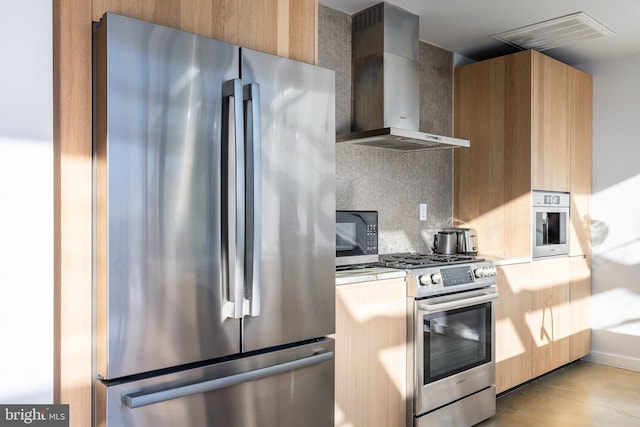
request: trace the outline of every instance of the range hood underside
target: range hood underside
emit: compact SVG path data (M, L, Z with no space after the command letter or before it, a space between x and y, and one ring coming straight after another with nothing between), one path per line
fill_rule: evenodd
M422 132L389 127L386 128L362 131L337 136L336 142L367 146L376 148L387 149L402 151L413 151L457 148L470 146L470 142L467 140L430 134Z

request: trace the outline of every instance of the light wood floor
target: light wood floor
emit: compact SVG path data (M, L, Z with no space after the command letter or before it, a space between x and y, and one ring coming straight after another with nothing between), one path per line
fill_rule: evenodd
M569 426L584 427L640 427L640 373L581 361L577 361L498 397L496 416L477 425L479 427L526 427L530 426L559 427Z

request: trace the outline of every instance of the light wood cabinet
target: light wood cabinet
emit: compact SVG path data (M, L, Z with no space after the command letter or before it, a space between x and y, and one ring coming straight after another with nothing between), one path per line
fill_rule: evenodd
M496 303L496 393L502 392L531 379L531 351L532 343L531 332L528 326L526 317L531 308L531 264L526 263L497 267L497 285L499 297Z
M532 276L531 285L531 306L526 315L528 326L531 332L532 342L531 359L532 363L531 368L532 379L570 362L570 353L569 349L570 337L570 317L569 302L570 282L569 259L564 257L530 263Z
M500 296L496 305L496 389L500 393L584 356L590 352L590 305L591 287L590 268L586 257L564 257L498 267L497 284Z
M570 206L570 225L569 246L570 256L586 256L590 265L591 247L591 229L590 202L592 190L592 78L589 74L576 70L569 74L569 87L572 94L570 106L572 120L569 133L571 152L570 175L570 191L571 195Z
M591 299L591 270L590 259L586 257L569 257L570 279L569 301L570 321L570 360L575 360L585 356L590 353L591 347L591 331L590 327Z
M454 135L471 141L471 148L454 151L454 217L456 222L478 229L480 251L488 254L512 257L531 257L531 190L572 191L572 235L569 242L575 241L571 254L585 254L590 250L588 214L591 184L591 76L536 51L525 51L456 68L454 72Z
M406 422L406 369L407 364L406 347L406 286L404 278L399 278L337 286L336 291L335 376L335 425L345 427L377 427L404 426Z
M568 84L568 80L571 67L547 56L531 51L524 60L529 62L532 69L532 109L531 113L532 131L531 140L532 160L531 188L537 190L557 191L568 192L570 187L570 143L569 138L571 123L571 119L569 106L572 95Z
M253 49L313 64L317 64L317 22L318 4L317 0L310 0L291 2L287 0L174 0L92 0L92 19L97 22L105 12L109 11L210 37Z

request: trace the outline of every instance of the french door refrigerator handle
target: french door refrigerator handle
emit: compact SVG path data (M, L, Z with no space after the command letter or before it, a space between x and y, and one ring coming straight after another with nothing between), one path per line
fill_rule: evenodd
M223 198L226 202L227 214L222 216L223 220L222 224L223 246L223 268L226 285L224 287L226 293L223 305L223 316L233 318L242 319L244 284L244 255L245 197L244 130L242 80L234 79L223 83L223 112L222 119L223 135L221 147L222 151L223 177ZM228 112L233 109L232 115Z
M247 250L245 259L246 265L245 275L246 279L245 302L243 309L243 315L258 316L260 312L260 292L261 242L261 203L261 179L262 175L261 166L261 127L260 104L260 86L256 83L244 85L244 98L246 127L245 131L246 139L246 171L247 199L246 228Z
M326 352L316 353L308 357L258 369L229 376L186 385L160 391L147 393L141 392L132 393L124 396L124 404L131 409L184 397L208 392L245 383L288 372L318 364L327 361L332 360L334 356L332 351Z

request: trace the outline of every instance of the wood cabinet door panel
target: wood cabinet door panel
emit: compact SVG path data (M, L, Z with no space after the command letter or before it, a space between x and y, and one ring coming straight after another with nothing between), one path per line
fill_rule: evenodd
M499 295L496 305L496 334L495 338L496 350L496 388L498 393L502 392L531 379L531 334L525 317L531 305L531 295L529 291L531 284L530 263L498 267L497 284Z
M556 258L531 263L532 272L531 293L531 307L527 317L527 322L532 336L532 349L531 353L532 367L532 377L536 377L563 365L569 362L570 313L569 308L569 258Z
M532 189L538 190L561 191L569 191L569 166L570 158L569 133L569 107L568 76L569 66L558 61L538 53L533 53L533 101L532 120L533 124L532 133Z
M97 22L108 11L225 41L245 47L313 64L317 64L317 23L318 5L317 0L308 0L293 2L286 0L92 0L92 19Z
M591 349L591 328L590 324L591 302L591 266L588 258L584 257L570 257L570 264L570 360L576 360L590 353Z
M592 188L592 77L581 71L573 69L569 72L570 110L571 117L570 126L570 144L571 148L570 183L571 202L570 207L570 229L569 244L570 256L582 256L591 254L591 230L590 203Z
M503 210L505 182L509 179L505 174L504 148L505 142L505 61L502 57L492 60L457 68L454 73L455 87L454 102L456 118L454 122L456 137L472 139L470 148L454 151L454 215L461 223L478 230L482 252L495 253L504 246L504 214Z
M373 427L404 426L406 410L406 377L407 373L406 336L406 285L403 278L336 286L336 290L335 377L335 414L336 426L364 426Z

